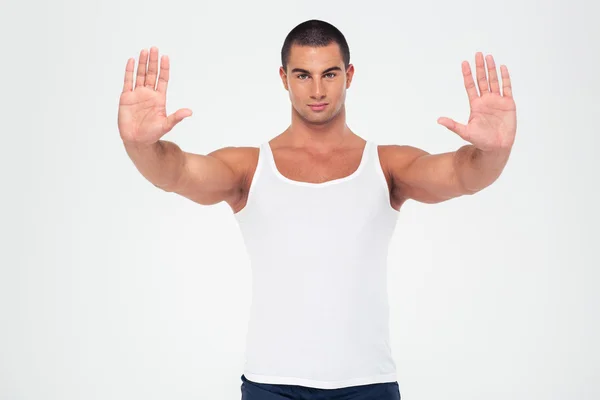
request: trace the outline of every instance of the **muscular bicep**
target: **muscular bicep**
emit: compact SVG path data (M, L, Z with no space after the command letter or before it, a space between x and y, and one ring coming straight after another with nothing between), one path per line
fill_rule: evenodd
M241 196L244 177L244 148L226 147L212 152L206 155L185 153L185 159L184 170L174 192L200 204L211 205L225 201L230 204L235 204Z
M454 165L454 152L431 154L423 150L410 146L393 146L389 149L388 166L392 177L393 189L392 196L396 197L396 200L402 202L409 199L424 203L437 203L466 194L458 179Z

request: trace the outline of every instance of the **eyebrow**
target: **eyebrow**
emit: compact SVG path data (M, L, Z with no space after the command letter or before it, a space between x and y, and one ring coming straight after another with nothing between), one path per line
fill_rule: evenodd
M329 68L324 71L323 70L323 74L333 71L341 71L343 70L339 67L335 66ZM292 69L291 73L299 72L302 73L310 74L311 73L307 70L299 68L295 68L293 69Z

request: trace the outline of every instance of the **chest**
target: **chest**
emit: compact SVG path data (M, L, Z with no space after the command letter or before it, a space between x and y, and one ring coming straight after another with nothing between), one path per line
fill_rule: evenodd
M273 162L277 173L290 180L316 184L347 178L351 176L358 171L363 160L363 151L360 149L335 152L331 154L323 155L311 154L304 151L291 149L279 149L272 152Z

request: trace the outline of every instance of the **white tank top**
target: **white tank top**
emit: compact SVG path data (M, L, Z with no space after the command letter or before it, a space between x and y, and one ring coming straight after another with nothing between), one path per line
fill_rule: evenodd
M359 167L349 176L320 183L301 182L287 178L278 171L268 142L261 144L258 162L250 188L246 206L235 215L242 233L252 270L252 300L247 335L244 374L250 381L274 384L289 384L328 389L396 381L396 366L392 357L389 336L389 314L387 284L387 257L388 247L399 214L390 204L388 187L380 164L376 144L367 140Z

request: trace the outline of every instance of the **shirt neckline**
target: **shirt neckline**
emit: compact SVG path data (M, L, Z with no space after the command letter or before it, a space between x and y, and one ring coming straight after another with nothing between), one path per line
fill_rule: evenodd
M368 156L368 150L370 146L370 141L367 140L364 146L362 153L361 160L356 170L347 176L326 181L320 183L300 181L289 178L285 176L279 171L275 162L273 152L269 142L267 141L264 146L267 150L269 154L269 163L273 172L279 179L291 184L308 187L324 187L348 181L356 177L362 170L367 162Z

